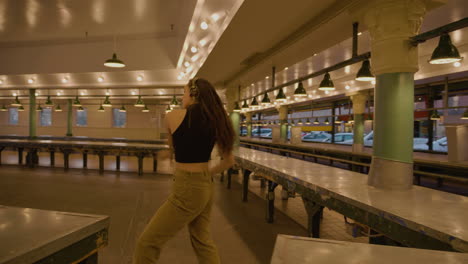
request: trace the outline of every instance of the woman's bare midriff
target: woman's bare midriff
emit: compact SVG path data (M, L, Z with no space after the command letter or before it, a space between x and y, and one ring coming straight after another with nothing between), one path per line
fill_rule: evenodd
M182 163L176 162L175 165L176 169L178 169L191 172L201 172L208 171L208 162L198 163Z

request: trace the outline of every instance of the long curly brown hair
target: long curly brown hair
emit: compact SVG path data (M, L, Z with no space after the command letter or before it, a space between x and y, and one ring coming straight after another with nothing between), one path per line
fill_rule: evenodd
M207 117L209 125L214 131L216 143L219 147L222 153L229 153L232 151L233 147L235 133L231 122L224 108L221 100L212 84L205 79L201 78L194 78L189 81L188 85L190 92L190 96L194 97L195 101L199 103L205 117Z

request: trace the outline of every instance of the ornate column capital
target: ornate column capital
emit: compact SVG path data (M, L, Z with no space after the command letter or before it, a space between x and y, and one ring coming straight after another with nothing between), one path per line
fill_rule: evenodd
M376 0L372 1L362 1L350 9L351 14L362 24L366 26L370 33L371 39L372 67L374 75L397 72L414 72L418 71L418 51L417 47L411 45L409 39L418 34L424 17L428 10L444 4L447 0Z
M346 94L351 97L352 102L353 112L355 114L361 114L365 113L365 109L367 98L368 100L368 96L366 93L360 92L354 92L356 93Z
M279 113L279 119L282 120L286 120L288 117L288 107L286 106L279 106L281 107L277 108Z

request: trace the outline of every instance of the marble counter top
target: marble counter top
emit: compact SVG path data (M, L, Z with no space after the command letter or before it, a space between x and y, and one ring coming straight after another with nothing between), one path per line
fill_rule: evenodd
M294 184L303 186L320 194L322 200L336 199L397 223L413 230L427 235L450 244L455 249L462 252L468 252L468 197L453 194L422 187L416 186L409 190L401 191L378 189L367 184L367 175L351 171L318 164L265 152L239 147L235 153L236 162L241 165L251 163L257 168L267 172L271 175L276 175L285 179Z
M299 263L303 264L310 263L318 264L333 263L362 264L423 264L432 263L455 264L463 264L468 263L468 254L464 253L459 253L399 247L384 246L319 239L281 235L278 234L272 258L271 264L295 264Z
M0 206L0 263L32 263L50 255L68 246L89 236L109 227L109 217L105 216L43 210L27 208ZM103 244L107 240L103 238Z

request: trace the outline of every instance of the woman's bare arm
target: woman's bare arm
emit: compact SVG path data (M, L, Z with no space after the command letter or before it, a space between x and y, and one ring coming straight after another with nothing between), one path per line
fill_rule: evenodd
M167 150L162 150L157 153L158 158L161 159L165 159L172 158L174 150L173 148L173 144L172 135L169 123L170 112L168 114L165 121L167 129L168 137L168 143L169 149Z

